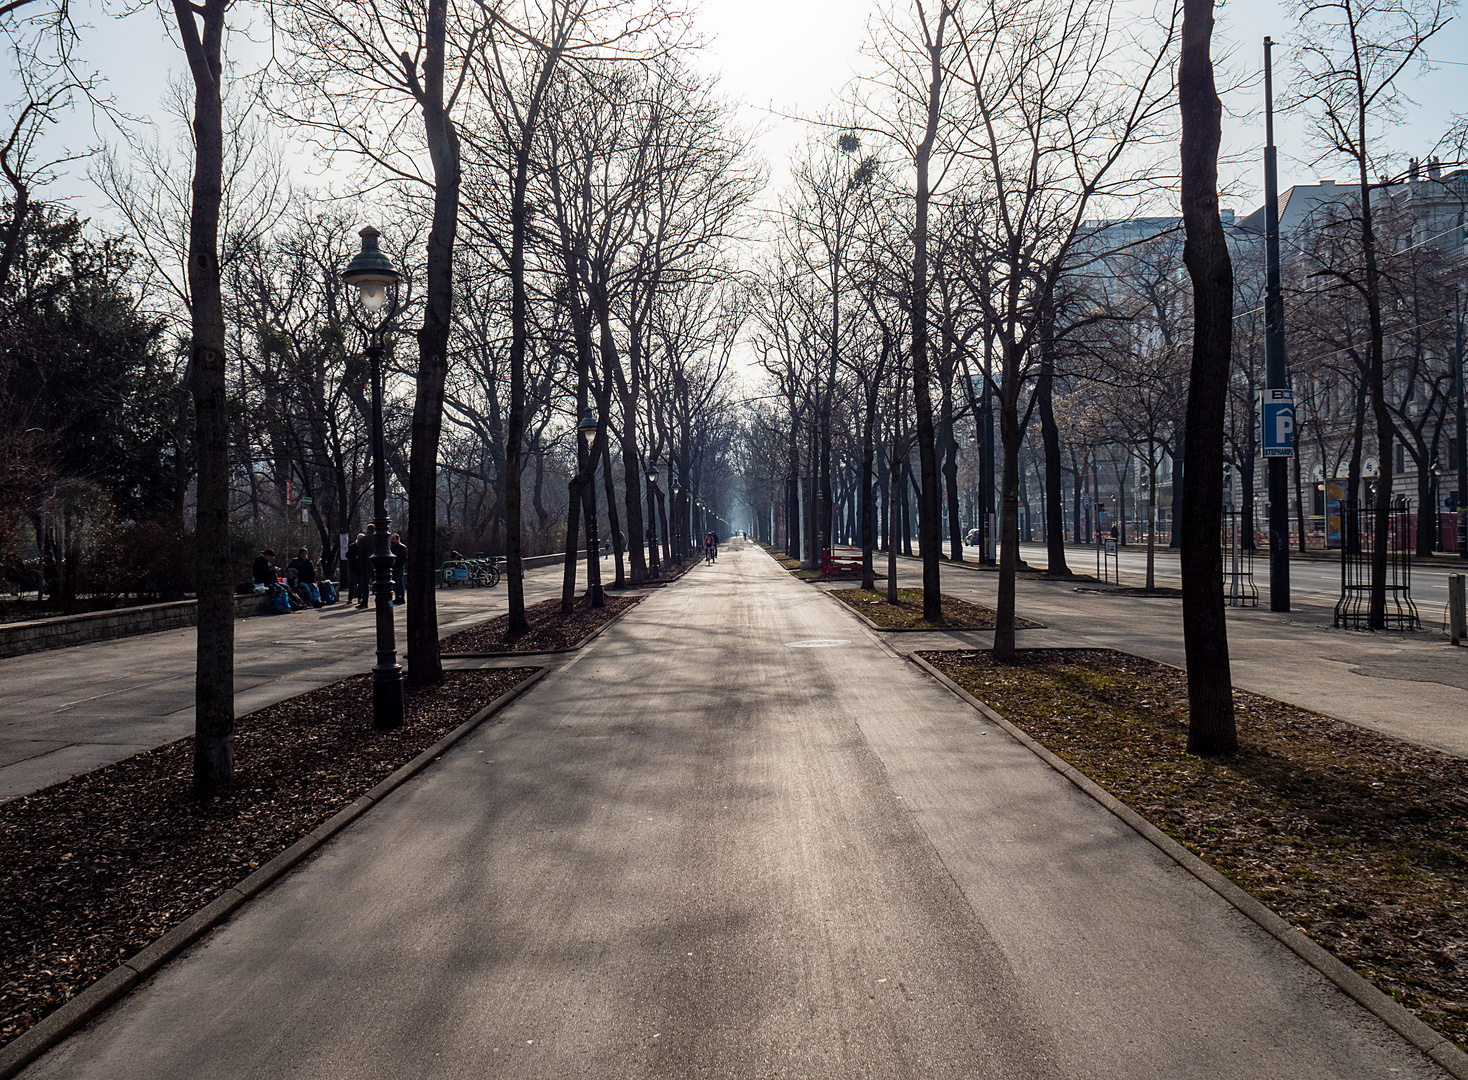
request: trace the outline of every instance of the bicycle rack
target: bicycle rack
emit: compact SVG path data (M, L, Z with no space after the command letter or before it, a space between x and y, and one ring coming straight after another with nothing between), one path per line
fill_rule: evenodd
M1254 552L1242 545L1243 529L1251 527L1251 523L1244 521L1240 510L1225 508L1223 512L1221 534L1224 573L1222 582L1227 606L1258 607L1259 592L1253 578Z
M1373 561L1376 551L1375 508L1350 499L1343 510L1348 525L1343 540L1341 566L1341 594L1334 610L1333 625L1342 628L1369 629ZM1411 500L1397 495L1390 502L1386 540L1384 629L1420 630L1421 622L1410 592L1412 544Z

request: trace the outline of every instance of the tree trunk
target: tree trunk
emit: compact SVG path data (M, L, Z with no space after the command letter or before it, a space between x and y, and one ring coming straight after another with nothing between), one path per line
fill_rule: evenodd
M194 122L195 164L190 206L188 276L191 298L191 361L198 458L195 541L197 612L195 701L196 705L193 782L195 793L205 798L232 781L234 773L234 614L229 552L230 449L226 381L225 329L219 257L218 233L223 179L222 85L221 51L228 0L204 0L197 4L174 0L174 12L196 89Z
M1047 574L1051 576L1070 577L1071 573L1066 560L1064 518L1062 503L1061 453L1058 430L1053 412L1053 364L1048 354L1043 357L1037 388L1039 413L1045 463Z
M906 497L903 488L903 469L895 453L889 461L888 473L890 482L888 504L891 517L891 526L896 527L900 507L905 508ZM898 549L893 537L889 534L887 553L887 602L895 606L898 602L897 565Z
M875 381L873 387L867 391L863 421L862 440L862 458L860 476L860 525L862 552L862 576L861 589L869 591L875 590L874 553L875 536L874 479L876 408L877 395Z
M1184 260L1193 285L1195 314L1192 364L1187 404L1181 554L1184 632L1190 707L1188 751L1206 755L1233 754L1237 748L1222 580L1219 528L1222 500L1223 435L1231 354L1233 274L1218 207L1217 162L1221 133L1221 103L1216 92L1210 50L1214 20L1212 0L1185 0L1178 81L1182 127L1180 191L1185 230Z
M580 505L582 498L583 479L581 473L584 463L568 482L568 502L563 571L562 593L560 610L562 614L570 614L574 609L576 579L576 566L580 541Z
M942 0L936 30L927 49L929 56L929 77L925 133L915 152L916 183L910 299L912 375L920 476L919 543L923 566L923 619L931 623L942 623L940 571L941 535L939 508L939 484L933 412L930 389L929 334L927 306L930 287L927 250L930 192L929 169L939 121L943 73L942 60L944 34L949 11L947 0Z
M510 399L506 420L505 481L506 576L508 610L507 638L511 640L529 631L524 595L522 496L523 452L525 417L525 360L528 343L528 301L525 283L524 249L526 229L526 191L528 183L528 149L523 142L517 149L511 197L511 242L510 261L511 292Z
M426 140L434 172L433 213L427 248L427 280L423 325L418 334L419 360L412 426L408 486L409 497L406 635L409 684L422 686L443 681L436 614L435 561L438 495L437 462L442 422L453 289L453 251L457 229L461 173L459 137L445 105L444 76L447 0L428 0L421 104L425 122ZM518 286L523 308L523 229L518 254L521 277Z
M616 504L615 486L613 481L610 454L610 438L605 438L602 444L602 462L604 489L608 510L608 532L607 537L613 553L615 574L613 587L619 589L626 588L627 582L621 539L622 531Z

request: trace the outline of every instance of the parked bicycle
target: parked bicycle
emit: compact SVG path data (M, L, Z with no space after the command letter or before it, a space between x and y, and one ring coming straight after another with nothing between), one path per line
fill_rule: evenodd
M492 557L483 555L466 556L456 551L450 551L450 558L439 567L440 577L445 587L452 588L460 585L474 587L494 587L500 582L505 559L501 556Z

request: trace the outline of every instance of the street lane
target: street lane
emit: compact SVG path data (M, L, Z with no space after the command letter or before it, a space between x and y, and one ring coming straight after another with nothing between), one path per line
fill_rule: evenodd
M1332 610L1340 595L1341 571L1339 559L1302 558L1297 556L1290 561L1291 604ZM1436 558L1432 560L1413 560L1411 571L1411 594L1425 626L1436 630L1441 620L1441 610L1447 604L1448 574L1468 573L1468 563L1460 565ZM1145 584L1146 545L1134 543L1117 549L1122 585L1142 588ZM1175 549L1160 547L1155 550L1154 574L1157 586L1178 588L1181 584L1179 557ZM1071 570L1078 573L1095 574L1098 568L1095 546L1067 545L1067 561ZM1268 551L1255 552L1253 563L1253 580L1259 591L1260 605L1269 606L1269 570ZM1021 556L1032 566L1042 569L1049 565L1045 544L1021 543ZM977 562L981 553L977 547L965 547L965 559ZM1229 573L1230 559L1225 555L1225 573Z
M196 630L186 628L0 659L0 799L14 797L193 733ZM334 606L279 615L259 615L235 621L235 709L240 715L369 668L375 663L375 612L356 610L344 601ZM445 634L505 612L507 603L504 583L493 589L439 589L436 594L440 631ZM524 585L528 604L560 594L561 566L527 571ZM404 608L395 612L399 653L405 650ZM602 561L609 579L611 559Z
M640 1077L717 1078L1206 1078L1443 1077L1437 1067L997 728L875 641L853 616L784 572L759 550L730 551L647 600L429 770L397 791L191 952L27 1072L27 1078L191 1080L298 1075L321 1079Z

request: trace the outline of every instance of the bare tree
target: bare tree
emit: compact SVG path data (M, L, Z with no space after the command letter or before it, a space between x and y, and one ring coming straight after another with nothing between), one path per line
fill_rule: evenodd
M1176 9L1143 19L1129 16L1112 0L1052 3L1037 0L994 5L962 28L963 82L973 110L973 155L990 209L987 230L978 236L993 284L978 293L998 348L998 368L992 389L998 401L1003 462L1000 569L994 651L1004 660L1015 653L1015 574L1018 563L1019 452L1036 398L1031 391L1039 369L1040 337L1050 315L1059 281L1079 268L1097 262L1106 253L1081 244L1088 212L1096 202L1136 201L1153 187L1146 152L1167 134L1172 87L1169 76L1176 29Z
M1194 310L1193 352L1187 402L1181 559L1185 648L1189 690L1189 752L1204 755L1232 754L1237 749L1222 581L1222 559L1218 533L1222 496L1223 435L1230 367L1233 289L1232 266L1219 212L1217 173L1222 107L1216 91L1210 48L1214 23L1212 0L1184 0L1182 50L1177 78L1182 127L1180 193L1185 232L1184 260L1193 284Z
M1370 402L1375 421L1380 472L1374 504L1374 533L1368 625L1375 630L1386 627L1386 579L1394 424L1387 396L1383 315L1382 270L1373 197L1377 190L1390 185L1389 178L1377 180L1386 158L1377 147L1377 133L1400 116L1405 97L1399 79L1412 65L1424 62L1426 44L1448 23L1450 7L1441 0L1305 0L1297 7L1303 39L1299 55L1298 101L1310 109L1323 159L1334 155L1348 159L1356 173L1357 196L1353 210L1358 251L1351 263L1321 268L1359 294L1366 307L1369 328L1368 361Z

